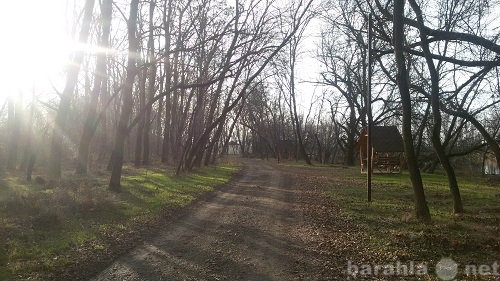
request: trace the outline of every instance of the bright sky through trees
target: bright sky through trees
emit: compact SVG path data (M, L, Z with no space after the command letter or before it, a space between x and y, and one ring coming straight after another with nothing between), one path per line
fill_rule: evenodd
M70 15L77 17L82 15L73 15L73 10L74 1L66 0L53 0L47 1L31 0L13 1L6 2L0 18L0 23L4 31L4 43L0 45L0 52L2 56L2 62L0 66L0 75L4 80L0 89L0 104L9 96L29 95L35 87L38 97L56 94L55 88L60 91L64 77L66 65L71 54L76 48L82 47L75 43L74 20L67 19ZM317 23L313 23L314 28L308 28L309 32L304 40L298 67L299 85L299 111L303 112L308 110L315 88L310 82L316 80L312 77L318 73L313 50L315 46L311 29L317 30Z
M2 44L0 44L0 52L2 56L2 62L0 66L0 75L4 80L0 92L0 103L8 96L16 96L20 94L31 92L34 86L43 91L50 91L51 83L56 83L63 72L72 44L68 35L65 14L66 7L72 1L60 0L41 1L37 0L27 0L25 1L9 1L4 3L0 20L3 32Z

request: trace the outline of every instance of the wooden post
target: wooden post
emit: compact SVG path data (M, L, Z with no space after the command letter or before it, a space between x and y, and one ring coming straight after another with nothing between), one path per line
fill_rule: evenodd
M367 117L367 196L368 202L371 202L372 194L372 148L372 123L371 98L371 94L372 62L372 27L373 23L372 19L372 15L370 12L368 22L368 50L367 55L368 55L367 78L367 91L366 95Z
M404 163L404 154L402 153L400 153L400 158L399 156L400 160L399 173L402 174L403 167Z
M364 167L363 160L363 155L362 148L360 145L360 149L359 154L360 152L359 156L360 155L359 159L360 157L360 171L362 175Z

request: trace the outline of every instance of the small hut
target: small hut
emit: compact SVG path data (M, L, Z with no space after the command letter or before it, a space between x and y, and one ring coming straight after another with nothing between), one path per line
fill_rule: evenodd
M372 148L370 153L372 153L372 171L377 171L383 173L401 172L404 162L404 146L403 139L396 126L374 126L372 129ZM357 151L359 151L360 155L361 173L367 173L367 131L365 127L362 131L356 147Z
M234 141L230 141L228 144L227 149L227 154L230 155L240 155L240 146L238 142Z

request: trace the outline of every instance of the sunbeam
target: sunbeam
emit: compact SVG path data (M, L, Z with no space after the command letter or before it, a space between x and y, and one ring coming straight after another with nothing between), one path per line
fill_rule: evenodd
M72 46L66 27L65 10L70 1L59 0L45 1L29 0L25 1L11 1L7 3L4 11L8 11L0 19L0 24L4 27L4 43L0 45L0 53L3 61L0 67L0 75L4 78L0 91L0 99L4 100L7 96L15 96L22 92L32 91L34 86L46 92L51 87L50 82L56 83L62 73ZM31 6L27 10L25 6Z

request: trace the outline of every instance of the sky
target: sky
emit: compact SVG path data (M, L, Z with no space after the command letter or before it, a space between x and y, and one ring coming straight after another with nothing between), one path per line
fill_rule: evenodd
M321 39L321 24L319 20L313 19L309 24L306 29L300 46L301 54L298 60L297 71L297 93L298 111L306 115L307 115L312 101L317 100L317 97L322 94L322 92L326 90L324 86L319 86L313 83L320 80L321 65L316 57L317 49Z
M56 89L60 90L63 86L65 69L71 53L78 46L70 36L72 27L67 18L68 12L73 10L74 1L68 0L25 0L5 2L0 12L0 22L5 40L0 45L0 53L2 57L0 68L1 85L0 90L0 108L8 96L16 97L22 95L26 97L32 93L35 87L38 96L55 96ZM319 73L318 63L314 57L319 26L317 22L312 21L306 31L301 48L302 53L297 66L297 87L298 110L306 114L314 92L321 93L310 81L316 81Z
M0 12L0 26L2 26L2 44L0 44L0 52L2 59L0 66L0 76L2 80L0 91L0 102L8 96L16 96L22 93L26 94L32 91L34 84L39 88L52 89L50 81L57 80L63 71L71 45L66 28L65 19L67 0L24 0L22 1L5 1Z

